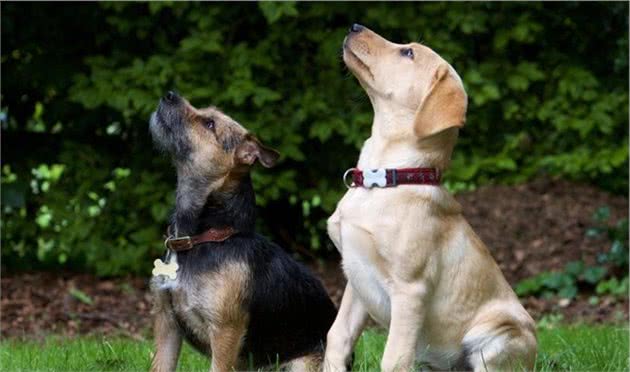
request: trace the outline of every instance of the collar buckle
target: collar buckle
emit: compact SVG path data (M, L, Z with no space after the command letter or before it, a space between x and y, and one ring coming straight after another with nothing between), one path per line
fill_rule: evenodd
M398 175L396 167L388 170L391 172L391 184L388 186L395 187L398 185Z
M166 248L177 251L178 250L182 250L191 249L193 246L192 240L190 236L178 237L177 238L170 236L165 240L165 244Z
M357 168L348 168L343 175L342 180L345 186L349 189L357 186L354 181L354 173L356 169ZM348 175L352 175L351 176L349 180Z

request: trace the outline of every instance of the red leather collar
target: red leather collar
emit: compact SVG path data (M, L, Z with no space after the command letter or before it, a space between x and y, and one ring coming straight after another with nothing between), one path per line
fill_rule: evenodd
M211 228L198 235L179 237L173 237L172 235L167 238L164 243L167 248L177 252L180 251L190 250L196 245L208 242L221 242L226 240L238 232L231 227L227 227L223 228Z
M352 168L347 170L344 176L344 183L349 187L363 187L367 188L378 187L393 187L406 184L411 184L440 185L441 173L438 168L410 168L388 169L383 168L368 170L361 170L356 168ZM351 176L350 185L347 182L349 174Z

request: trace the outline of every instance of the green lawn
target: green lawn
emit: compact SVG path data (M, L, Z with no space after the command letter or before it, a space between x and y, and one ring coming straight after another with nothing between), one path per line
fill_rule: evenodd
M148 371L152 349L151 341L134 341L129 339L84 337L70 340L51 338L44 342L28 342L6 341L0 343L0 371ZM614 371L629 370L628 329L614 326L580 326L561 326L551 329L540 329L539 334L540 351L536 370ZM360 371L377 371L385 340L384 334L374 330L367 330L357 345L354 369ZM207 371L210 362L197 354L189 347L185 345L179 364L179 371Z

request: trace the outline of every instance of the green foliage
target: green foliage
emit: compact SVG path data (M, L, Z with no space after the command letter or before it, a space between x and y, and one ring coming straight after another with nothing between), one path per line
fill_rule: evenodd
M334 250L325 234L325 220L345 190L339 176L356 162L359 149L370 132L371 108L357 82L349 76L340 59L340 46L351 22L362 22L393 41L421 40L449 60L462 76L469 95L468 119L446 177L446 186L453 191L469 190L483 183L518 183L542 174L594 183L616 193L628 189L628 4L622 3L429 3L371 4L270 2L240 4L157 2L153 3L95 3L79 6L3 3L2 86L3 171L2 180L2 260L9 267L67 267L109 275L149 272L151 259L159 253L174 184L173 170L153 148L146 129L148 116L165 90L175 88L196 105L217 105L284 155L276 170L256 170L253 177L261 210L261 228L288 246L315 250L320 257Z
M629 279L627 276L621 280L614 277L608 280L605 280L598 283L596 289L596 293L599 295L607 295L607 294L619 297L628 296L629 289Z
M536 295L541 295L548 298L554 296L565 298L574 298L578 293L578 287L582 286L583 289L593 289L597 295L611 295L618 298L627 298L629 289L628 278L628 221L624 219L617 222L613 227L609 226L610 211L609 207L601 207L593 215L595 226L587 230L586 235L595 238L605 234L608 241L612 242L609 249L602 252L598 255L598 261L601 265L587 266L581 261L573 261L566 264L564 270L559 272L543 272L533 277L525 279L517 284L515 291L519 296ZM599 301L594 295L591 302L595 304ZM615 278L615 273L622 275L623 279Z
M83 303L88 305L92 305L93 303L93 299L88 295L84 292L78 289L74 288L70 288L69 290L69 294L74 298Z
M610 216L610 211L608 207L602 207L597 210L593 217L596 224L594 227L588 229L586 233L588 237L595 238L605 238L613 243L608 251L602 252L598 255L598 262L602 264L610 264L618 268L627 269L629 262L629 250L628 246L629 236L629 226L627 218L620 220L614 225L610 226L608 223Z
M288 2L260 2L258 5L264 16L269 24L273 24L284 16L297 16L298 13L295 2Z

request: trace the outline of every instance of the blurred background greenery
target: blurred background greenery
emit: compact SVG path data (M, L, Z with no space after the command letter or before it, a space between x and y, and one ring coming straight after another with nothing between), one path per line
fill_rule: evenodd
M589 183L614 193L628 193L628 3L243 3L239 4L154 2L150 3L92 3L86 4L2 3L2 106L2 266L14 269L43 269L62 266L103 276L149 272L148 260L162 252L162 236L173 200L175 177L168 160L153 148L148 131L148 116L166 90L175 88L196 105L217 105L283 154L280 165L273 170L255 169L254 180L260 206L260 229L284 245L307 256L326 258L335 253L325 233L325 220L345 190L340 178L343 171L355 164L361 144L368 137L372 118L369 101L342 63L340 49L349 24L359 22L396 42L421 41L449 60L462 77L470 98L467 126L462 132L445 184L453 193L491 183L518 184L539 176L553 176Z

